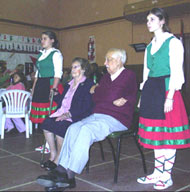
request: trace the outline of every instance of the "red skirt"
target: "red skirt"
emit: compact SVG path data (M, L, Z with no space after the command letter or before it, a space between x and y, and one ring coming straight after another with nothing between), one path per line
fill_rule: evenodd
M173 149L186 148L190 147L190 128L189 126L188 119L183 100L180 92L176 91L173 98L174 100L173 106L173 110L171 112L165 113L165 119L163 120L152 119L148 119L140 117L139 122L139 129L138 133L139 137L139 142L143 147L151 149ZM167 94L169 92L166 92L166 96Z

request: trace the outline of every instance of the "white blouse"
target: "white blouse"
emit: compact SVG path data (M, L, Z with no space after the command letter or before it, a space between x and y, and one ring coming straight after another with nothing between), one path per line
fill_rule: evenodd
M61 78L63 73L62 69L63 67L63 57L61 53L58 49L53 48L49 48L51 49L45 50L45 49L40 51L42 54L38 60L40 61L46 58L51 52L57 50L55 51L58 51L53 54L53 58L54 72L55 72L54 77ZM35 76L36 77L38 77L38 71L37 69Z
M185 82L184 77L183 65L184 57L184 49L182 43L179 39L175 38L174 38L170 40L169 47L169 54L170 62L169 60L170 66L170 76L169 89L179 90L181 89L184 82ZM154 36L153 40L151 41L152 45L151 50L151 54L153 54L158 51L161 46L164 42L165 40L172 36L173 36L173 34L166 32L156 41ZM147 50L145 50L144 63L143 77L143 81L140 85L140 89L142 89L146 80L148 79L149 70L147 67Z

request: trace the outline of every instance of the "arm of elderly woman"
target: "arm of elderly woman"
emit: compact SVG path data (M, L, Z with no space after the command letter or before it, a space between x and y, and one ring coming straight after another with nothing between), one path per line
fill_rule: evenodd
M71 107L69 111L71 113L73 122L75 122L84 118L90 115L92 111L93 103L92 98L92 94L90 93L90 89L93 85L93 82L89 79L88 79L83 83L85 84L80 84L76 91L72 101L72 103Z
M90 90L90 93L92 94L96 93L95 92L96 87L100 84L96 83L98 84L92 86Z
M90 88L92 87L93 83L90 79L87 79L86 81L80 84L79 85L72 99L71 105L69 111L58 116L55 115L56 112L49 117L51 118L56 117L56 121L62 121L71 118L73 122L75 122L89 115L90 115L92 108L93 104L92 100L92 96L90 93ZM64 94L62 95L62 99L59 98L59 100L63 101L62 100L68 89L68 87L64 88ZM63 102L59 102L59 107L57 108L61 107L61 103Z

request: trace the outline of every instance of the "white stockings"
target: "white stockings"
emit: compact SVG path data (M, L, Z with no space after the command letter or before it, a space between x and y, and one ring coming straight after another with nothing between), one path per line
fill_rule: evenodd
M171 174L172 170L175 160L176 153L176 149L156 149L154 150L155 162L155 166L154 170L152 174L145 177L141 177L137 179L137 182L144 184L150 184L150 183L154 184L154 188L160 190L165 189L169 187L173 184L171 177Z

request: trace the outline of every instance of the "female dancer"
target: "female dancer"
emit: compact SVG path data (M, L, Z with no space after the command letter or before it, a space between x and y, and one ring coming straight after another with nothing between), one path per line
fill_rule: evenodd
M147 47L145 53L143 78L143 82L140 87L143 87L142 92L140 107L139 139L140 144L145 148L154 149L155 161L155 165L154 172L150 175L138 178L137 182L144 184L154 184L154 188L160 190L170 187L173 183L171 176L172 168L175 162L176 150L177 149L190 147L190 132L187 115L181 95L179 90L180 90L184 82L183 65L183 60L184 50L181 41L177 39L174 35L169 32L167 25L168 20L167 15L163 9L158 8L154 8L148 13L147 20L147 25L149 32L154 32L154 37L150 44Z
M32 103L31 114L30 118L33 123L42 123L49 113L50 102L49 101L49 97L52 93L54 89L55 92L60 91L58 92L62 93L63 89L61 85L59 82L61 78L62 74L63 57L60 51L57 49L58 43L55 33L51 31L47 31L42 33L42 37L41 42L43 50L41 52L38 57L37 64L36 62L37 70L32 90ZM54 101L52 107L52 111L53 113L56 109L57 105Z

